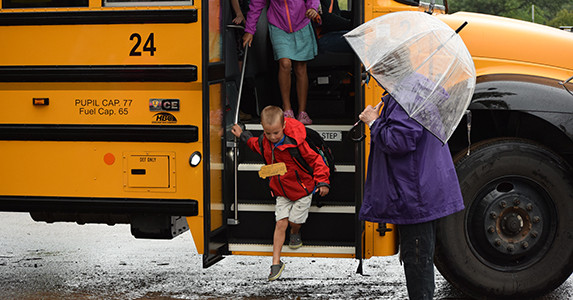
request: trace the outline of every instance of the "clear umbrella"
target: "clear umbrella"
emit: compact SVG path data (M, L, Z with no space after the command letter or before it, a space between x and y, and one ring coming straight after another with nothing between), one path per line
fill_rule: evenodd
M465 24L455 31L436 17L426 13L409 11L388 14L365 23L346 34L345 37L362 62L366 70L405 110L409 115L444 143L450 138L469 105L475 86L475 69L472 58L458 33Z

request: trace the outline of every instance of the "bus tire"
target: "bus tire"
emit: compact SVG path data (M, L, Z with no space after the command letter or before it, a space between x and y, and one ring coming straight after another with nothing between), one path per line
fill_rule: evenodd
M568 163L551 151L537 144L521 139L496 139L473 146L470 156L461 156L456 162L456 169L466 209L438 221L435 264L442 275L456 288L471 297L482 299L486 298L521 299L544 295L561 285L573 272L573 196L572 173Z

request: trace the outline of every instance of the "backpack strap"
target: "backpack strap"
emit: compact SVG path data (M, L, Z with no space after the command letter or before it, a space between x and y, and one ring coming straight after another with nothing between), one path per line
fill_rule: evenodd
M258 139L258 143L260 148L260 153L262 157L265 164L269 164L266 161L266 159L264 153L264 147L263 143L264 141L263 134L261 134Z
M305 160L302 156L298 147L299 146L288 148L290 154L295 160L307 173L312 175L313 173L313 169Z
M302 169L304 169L307 173L312 175L313 173L313 169L305 160L302 156L299 149L297 144L297 146L296 147L292 147L288 148L288 150L291 156L292 156ZM263 146L264 140L263 135L261 134L258 139L259 148L260 148L261 155L265 164L268 164L265 157L264 152L264 144Z

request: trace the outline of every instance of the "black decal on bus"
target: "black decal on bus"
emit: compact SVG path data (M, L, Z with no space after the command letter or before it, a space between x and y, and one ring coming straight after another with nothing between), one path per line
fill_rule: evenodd
M0 124L0 140L39 141L101 141L124 142L164 142L183 143L198 142L198 127L191 125L51 125L29 124Z
M141 43L141 37L138 33L134 33L130 36L130 40L134 40L135 39L136 41L132 49L131 50L129 55L132 56L141 56L141 52L136 50L138 49L138 48Z
M147 10L127 11L123 10L111 11L72 11L34 12L13 12L0 14L0 26L31 25L72 25L95 24L148 24L171 23L184 24L197 22L197 9L184 9L182 10Z
M0 82L190 82L197 81L197 67L193 65L87 65L63 66L59 65L57 66L0 66Z
M138 33L134 33L130 35L130 40L136 40L134 45L131 50L129 55L132 56L141 56L142 52L137 50L139 47L141 43L142 39L141 35ZM156 47L154 45L154 33L150 33L143 47L143 51L149 52L149 56L154 56L154 52L156 51Z
M131 169L131 174L134 175L146 175L146 169Z
M158 113L153 116L152 123L176 123L177 121L176 117L170 113L162 112L163 113Z
M154 45L154 33L150 33L150 34L144 45L143 50L144 51L149 52L150 56L154 56L154 52L156 51L156 47Z

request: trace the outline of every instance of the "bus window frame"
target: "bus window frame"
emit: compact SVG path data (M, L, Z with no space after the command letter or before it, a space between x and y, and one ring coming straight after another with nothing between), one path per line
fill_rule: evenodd
M194 0L186 0L164 1L155 1L145 0L134 2L108 2L108 0L103 0L103 7L128 7L151 6L190 6L194 5Z

